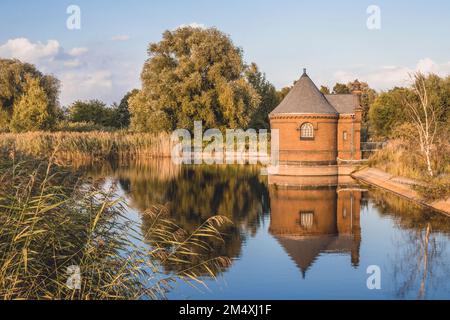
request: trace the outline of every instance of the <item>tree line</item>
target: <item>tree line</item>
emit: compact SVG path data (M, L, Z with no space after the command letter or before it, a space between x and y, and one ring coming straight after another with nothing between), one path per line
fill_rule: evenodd
M60 107L58 99L60 87L58 79L51 75L45 75L32 65L18 60L0 59L0 130L16 132L56 130L123 129L141 132L171 131L177 128L192 128L194 120L202 120L205 127L224 128L269 128L269 114L287 94L291 87L278 90L270 83L255 63L245 64L243 57L243 50L235 45L229 36L214 28L207 29L185 27L164 32L161 41L149 44L148 57L141 74L142 88L129 91L118 103L108 106L100 100L76 101L68 106ZM412 121L407 112L406 101L415 95L414 86L403 88L397 87L385 92L377 92L365 82L361 82L364 140L375 139L388 139L405 131ZM441 106L437 120L442 127L449 127L450 80L433 75L424 77L430 104ZM353 82L337 84L331 89L323 85L320 90L325 94L344 94L352 92Z

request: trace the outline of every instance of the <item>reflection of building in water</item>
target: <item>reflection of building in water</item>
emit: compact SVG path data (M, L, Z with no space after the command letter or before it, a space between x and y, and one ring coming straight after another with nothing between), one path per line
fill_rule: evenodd
M319 255L326 253L333 253L350 254L352 266L357 266L359 262L359 251L361 239L360 222L360 211L361 189L354 185L340 186L323 186L319 184L314 186L280 187L270 186L271 219L270 232L279 242L301 270L303 277Z

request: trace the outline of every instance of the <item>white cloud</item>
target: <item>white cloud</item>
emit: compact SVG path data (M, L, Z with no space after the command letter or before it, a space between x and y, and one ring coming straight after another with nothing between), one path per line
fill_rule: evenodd
M72 68L76 68L81 66L82 64L80 60L78 59L74 59L72 60L68 60L63 62L63 64L65 67Z
M126 41L130 39L130 36L128 35L122 34L124 35L116 35L111 38L112 41Z
M113 87L112 73L106 70L97 70L99 71L87 72L68 72L61 74L60 79L62 84L61 93L61 100L70 103L76 100L81 100L97 98L102 99L100 98L107 96L111 91Z
M358 79L367 82L372 87L378 90L386 90L398 86L406 86L410 85L411 81L410 75L417 71L427 74L434 73L440 76L448 76L450 73L450 62L440 64L435 62L430 58L426 58L419 60L416 66L393 66L369 67L360 66L351 70L334 72L334 81L346 83Z
M33 43L29 40L25 38L18 38L14 39L10 39L4 44L0 46L0 56L8 58L16 58L27 62L34 63L47 59L50 60L54 59L61 51L61 47L58 41L54 40L48 40L46 44L39 42Z
M69 51L69 55L74 56L74 57L83 55L89 51L88 48L82 47L77 47L79 48L74 48Z
M189 27L196 28L205 29L207 28L205 24L194 22L187 24L182 24L178 26L175 30L180 28Z
M110 52L104 53L102 46L88 48L82 47L76 47L66 51L57 40L48 40L47 43L33 42L25 38L19 38L10 40L0 45L0 58L16 58L22 61L35 64L38 69L45 73L54 74L61 82L61 93L60 100L62 105L71 104L74 100L99 99L109 103L120 100L127 91L139 86L139 77L141 65L134 64L129 61Z

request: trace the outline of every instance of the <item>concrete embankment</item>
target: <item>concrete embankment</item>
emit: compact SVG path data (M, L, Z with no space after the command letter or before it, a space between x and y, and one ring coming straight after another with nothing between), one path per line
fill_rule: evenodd
M419 193L415 191L413 187L419 183L414 180L402 177L397 177L376 168L365 168L363 169L352 173L352 177L368 184L376 186L385 189L425 206L450 216L450 199L431 202L425 200Z

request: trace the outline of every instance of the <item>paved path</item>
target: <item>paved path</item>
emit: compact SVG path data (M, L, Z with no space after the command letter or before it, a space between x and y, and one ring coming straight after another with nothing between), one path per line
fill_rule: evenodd
M353 177L369 184L377 186L419 203L425 206L430 207L445 214L450 216L450 199L431 202L426 202L423 197L418 194L412 187L421 183L414 180L402 177L397 177L376 168L365 168L352 174Z

